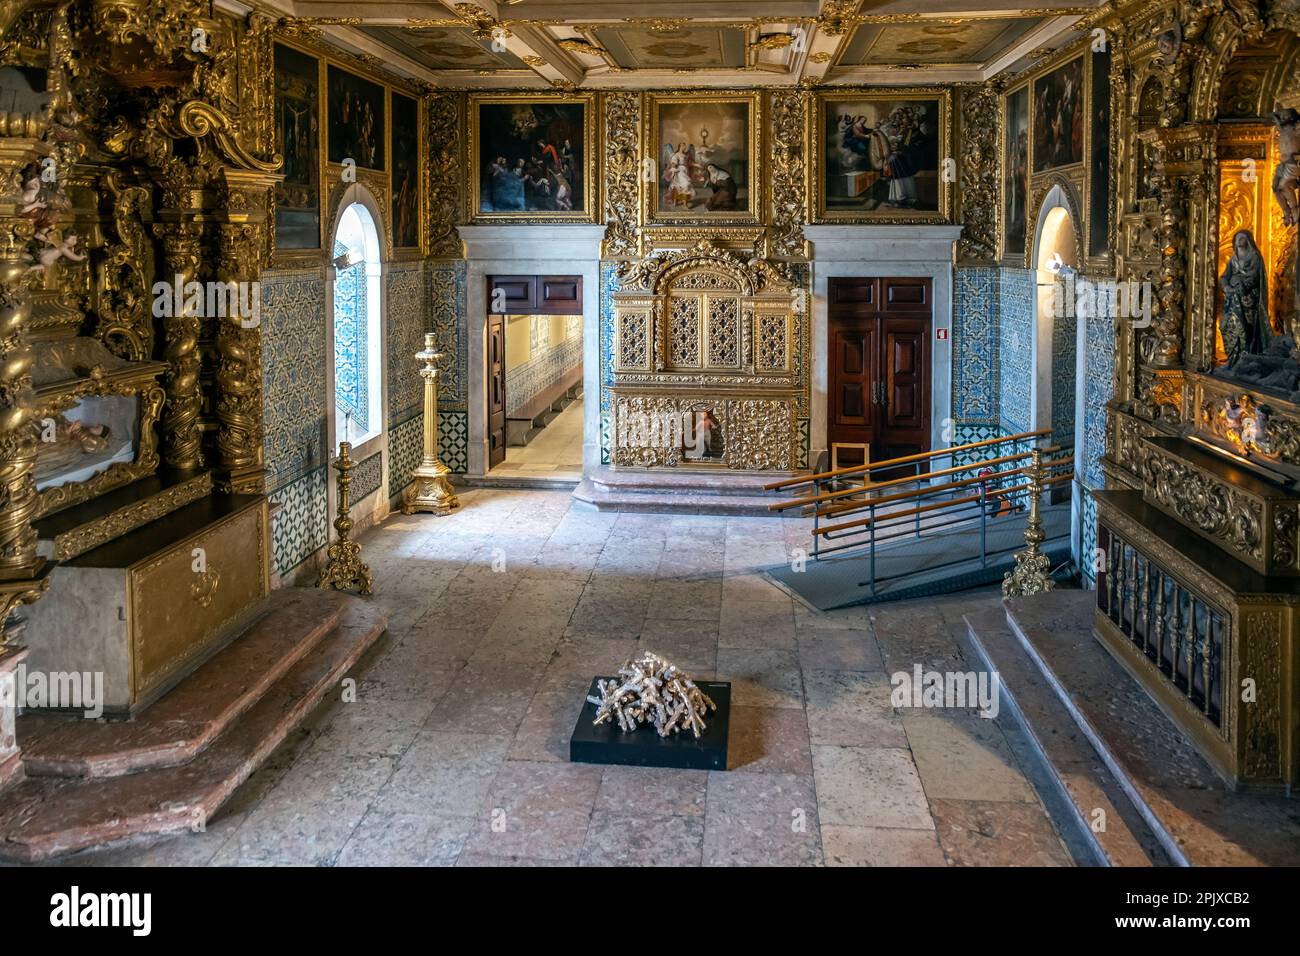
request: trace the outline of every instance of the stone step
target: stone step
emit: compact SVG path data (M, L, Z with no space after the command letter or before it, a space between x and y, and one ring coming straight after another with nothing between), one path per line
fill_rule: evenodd
M9 788L0 804L0 859L21 862L36 862L133 837L182 832L210 820L229 797L338 684L385 629L387 613L374 604L349 596L336 626L197 757L185 765L102 779L30 778Z
M773 499L767 497L725 493L712 493L706 490L685 491L681 490L653 491L612 488L585 478L574 491L574 499L582 505L603 512L646 513L677 513L745 517L773 517L768 508Z
M635 469L601 467L584 479L574 493L575 499L587 507L611 512L674 513L773 517L768 507L782 498L764 490L764 486L777 479L771 475L687 468Z
M260 615L235 639L155 704L129 721L108 721L32 713L17 718L17 735L22 747L24 767L28 776L109 777L186 763L204 750L327 634L336 627L347 606L347 595L314 589L288 588L274 592L264 603Z
M1068 826L1073 836L1086 843L1094 860L1108 866L1141 867L1171 863L1157 838L1055 694L1008 626L1004 607L964 614L968 630L967 641L977 659L999 675L1001 711L1030 742L1031 758L1037 762L1061 799L1054 801L1070 818L1057 823Z
M1096 594L1089 591L1056 591L1007 601L1007 624L1023 650L1149 827L1173 863L1194 866L1300 866L1300 803L1279 793L1231 790L1141 685L1092 634Z

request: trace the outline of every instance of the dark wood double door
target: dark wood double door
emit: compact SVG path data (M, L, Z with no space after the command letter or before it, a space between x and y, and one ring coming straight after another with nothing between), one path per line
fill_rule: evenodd
M927 278L830 278L828 285L829 383L828 412L828 443L870 444L872 462L930 451L931 424L930 340L932 333L931 279ZM840 453L840 467L862 460L846 449ZM911 468L889 475L874 475L876 479L914 472Z

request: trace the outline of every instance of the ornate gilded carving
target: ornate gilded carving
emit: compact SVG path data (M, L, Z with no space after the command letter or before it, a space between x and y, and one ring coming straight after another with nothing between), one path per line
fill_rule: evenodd
M604 216L607 226L601 255L607 259L630 258L639 254L637 231L639 208L639 132L641 125L641 94L632 92L608 92L604 97L605 132L604 147Z
M154 341L149 276L146 272L152 261L152 248L142 220L151 207L150 191L142 185L124 185L119 172L113 170L104 175L104 189L112 199L115 240L107 244L96 267L99 321L95 334L113 353L130 360L140 361L152 357Z
M774 399L746 399L728 403L726 416L728 465L734 469L761 470L794 470L796 466L796 451L791 409L788 402Z
M807 198L807 143L811 95L806 89L775 90L771 97L771 127L772 161L770 173L770 216L769 255L781 258L806 258L809 252L802 225L808 221Z
M163 357L169 367L163 378L166 400L162 423L164 435L163 457L168 466L180 472L193 472L203 465L200 419L201 395L199 342L202 331L202 322L194 303L186 297L179 312L162 320L165 343ZM192 208L163 212L163 221L154 225L155 236L161 237L167 274L183 289L198 278L201 252L201 227L196 221L200 210Z
M1214 476L1161 451L1155 446L1145 444L1146 454L1142 473L1146 483L1144 494L1151 503L1172 514L1210 539L1256 564L1263 564L1263 508L1260 502L1237 491Z
M213 486L210 474L205 472L155 495L107 514L90 523L58 535L53 539L54 555L58 560L69 560L168 514L211 493Z
M240 493L264 492L261 322L252 316L230 315L217 317L216 345L215 406L218 427L215 443L222 488ZM223 169L224 212L219 216L218 275L221 282L244 284L252 290L268 260L268 219L276 177L262 169Z
M1244 769L1247 776L1257 778L1276 778L1280 773L1280 755L1281 714L1280 708L1282 649L1282 613L1277 610L1261 610L1246 614L1243 629L1242 679L1254 681L1254 701L1242 705L1242 727L1240 731L1245 741Z
M662 292L680 273L714 269L736 280L744 294L753 295L767 291L790 291L791 284L778 265L761 259L744 260L734 253L719 248L705 238L691 248L678 250L646 258L634 263L621 263L618 269L621 291L645 290L655 294Z
M964 261L992 263L996 259L998 247L997 227L999 194L998 177L998 97L992 87L987 85L961 90L960 97L961 128L960 183L960 211L958 219L964 225L957 255Z
M464 97L454 93L435 92L424 98L428 132L429 168L427 190L429 209L428 221L431 232L429 242L430 256L436 258L459 258L463 253L462 244L456 227L464 204L462 196L464 135L461 102Z

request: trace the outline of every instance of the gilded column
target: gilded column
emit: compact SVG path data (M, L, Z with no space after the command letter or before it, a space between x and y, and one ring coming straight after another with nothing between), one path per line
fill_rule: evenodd
M162 379L166 400L161 422L163 434L163 458L167 466L180 472L197 471L203 464L200 418L201 396L199 342L202 330L201 315L185 291L189 284L198 280L201 257L202 223L202 189L168 189L168 207L159 212L159 222L154 225L155 236L161 240L165 267L164 281L177 284L173 298L181 307L163 318L163 359L169 366Z
M1154 148L1156 168L1154 182L1158 198L1160 261L1158 285L1154 293L1154 323L1150 333L1142 343L1136 407L1146 417L1175 421L1181 418L1184 388L1183 370L1192 363L1187 349L1188 303L1197 301L1195 294L1202 279L1196 271L1195 250L1206 248L1204 215L1190 216L1189 203L1205 203L1206 187L1215 157L1214 127L1186 124L1174 128L1160 127L1143 132L1139 139Z
M282 177L278 174L227 167L223 171L225 203L219 214L219 277L234 308L216 317L216 339L215 410L217 421L216 451L219 486L232 492L260 494L266 490L263 439L262 348L259 278L268 248L268 212L275 183Z
M5 136L0 142L0 628L16 605L35 601L48 585L48 563L37 555L37 536L32 524L37 502L34 472L38 446L31 372L34 356L26 335L31 314L29 245L35 234L22 193L37 162L51 151L36 136L43 121L30 116L11 114L0 117Z

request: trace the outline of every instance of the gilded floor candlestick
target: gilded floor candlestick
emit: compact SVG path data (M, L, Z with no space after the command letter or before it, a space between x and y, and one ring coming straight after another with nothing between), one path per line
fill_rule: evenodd
M359 588L362 595L372 594L372 575L368 566L360 560L361 545L350 540L350 534L354 524L349 515L351 475L354 464L350 456L351 444L345 441L340 443L339 454L334 466L338 473L338 516L333 523L339 538L328 548L328 563L317 583L318 587L347 591Z
M1004 597L1035 594L1052 590L1053 583L1049 575L1050 561L1047 555L1041 552L1040 547L1046 537L1039 514L1039 504L1042 491L1042 481L1044 473L1041 449L1035 448L1031 452L1029 483L1030 504L1025 535L1027 548L1015 554L1016 568L1005 576L1002 587Z
M421 511L445 516L459 506L459 501L447 477L451 470L438 457L437 383L439 376L438 362L443 358L443 353L437 352L434 333L425 333L425 349L414 356L421 364L419 372L424 382L424 448L422 462L414 471L413 484L408 488L403 500L402 512L409 515Z

